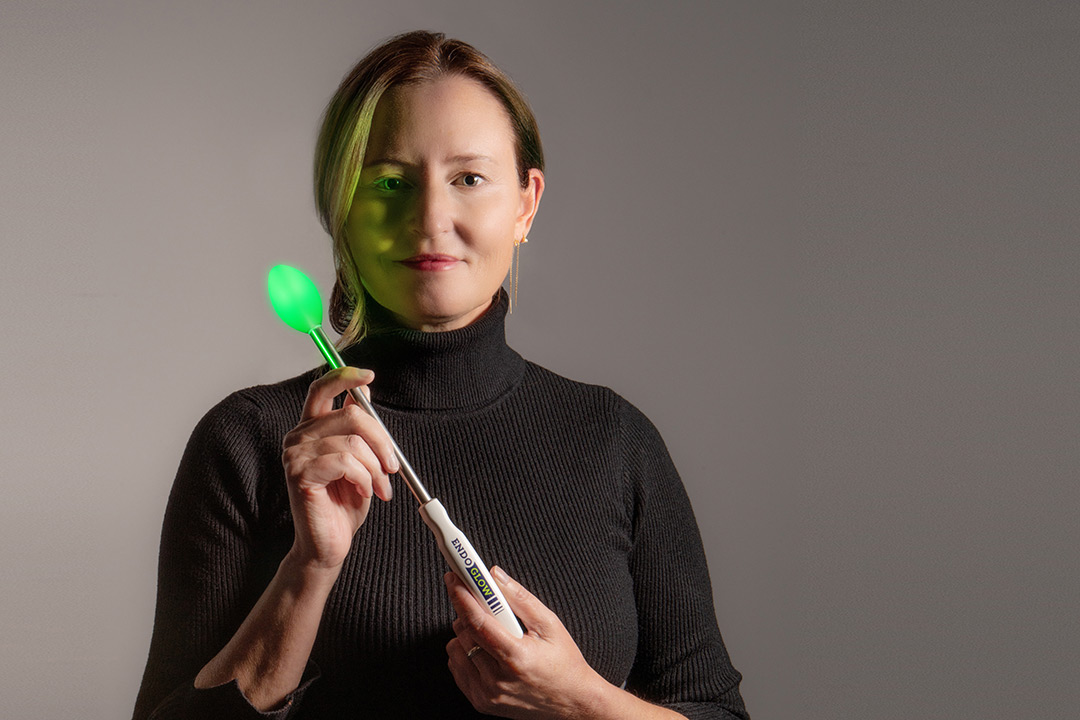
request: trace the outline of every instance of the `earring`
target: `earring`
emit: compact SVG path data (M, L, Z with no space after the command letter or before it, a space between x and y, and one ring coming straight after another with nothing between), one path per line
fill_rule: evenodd
M511 258L509 302L508 314L512 314L513 308L517 293L518 281L518 275L520 267L520 250L522 245L528 242L528 237L523 235L521 239L514 242L515 247Z

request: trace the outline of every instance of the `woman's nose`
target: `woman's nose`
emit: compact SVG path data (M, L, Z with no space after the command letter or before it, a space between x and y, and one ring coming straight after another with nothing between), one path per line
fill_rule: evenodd
M433 238L449 230L452 226L451 205L446 188L426 185L421 187L416 196L413 221L417 232L424 237Z

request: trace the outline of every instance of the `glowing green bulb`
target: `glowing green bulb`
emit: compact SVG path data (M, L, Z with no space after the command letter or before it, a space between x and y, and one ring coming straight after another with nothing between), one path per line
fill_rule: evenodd
M315 285L302 271L286 265L277 265L268 272L267 284L270 301L280 319L294 329L310 336L331 368L341 368L344 364L333 345L326 337L321 328L322 316L322 300Z
M315 284L301 271L286 265L277 265L270 270L267 279L267 284L270 301L280 319L295 330L307 334L322 323L322 301Z

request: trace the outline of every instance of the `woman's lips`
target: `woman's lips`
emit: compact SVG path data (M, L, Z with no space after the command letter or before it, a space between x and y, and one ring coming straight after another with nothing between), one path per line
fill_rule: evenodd
M439 254L423 254L410 257L398 262L412 269L422 271L437 271L449 269L461 261L452 256Z

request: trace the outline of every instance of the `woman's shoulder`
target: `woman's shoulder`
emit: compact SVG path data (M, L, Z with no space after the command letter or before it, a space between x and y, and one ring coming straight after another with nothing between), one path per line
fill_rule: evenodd
M532 387L561 404L575 404L581 412L589 414L602 414L619 428L637 433L645 433L659 435L654 425L640 409L618 392L608 386L574 380L527 360L525 380L527 387Z
M324 372L326 368L315 368L300 374L274 383L249 386L236 391L226 398L226 401L250 403L265 412L298 409L302 407L311 384Z
M268 431L273 435L275 430L291 428L299 418L309 386L321 374L317 368L281 381L244 387L230 393L208 410L199 423L198 429L211 431L228 426L233 434L245 427L253 431Z
M535 387L543 391L557 393L561 396L565 396L588 402L614 405L625 401L611 388L603 385L588 383L572 379L541 366L531 361L526 360L525 383L527 387Z
M170 494L171 513L177 517L195 517L208 512L222 512L249 519L268 518L279 525L287 521L288 511L280 460L283 437L299 419L308 386L319 374L316 369L276 383L249 386L232 392L211 407L197 423L188 440ZM219 510L206 510L212 506Z

